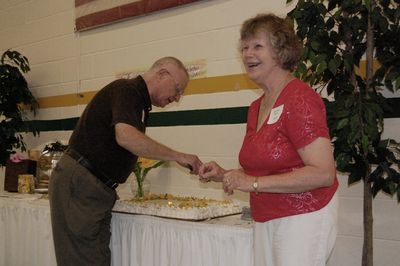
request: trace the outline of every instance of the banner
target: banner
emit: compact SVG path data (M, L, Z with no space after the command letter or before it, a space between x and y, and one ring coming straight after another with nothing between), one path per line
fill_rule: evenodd
M187 4L192 2L201 1L199 0L111 0L75 0L75 25L76 31L81 31L129 18L135 17L178 6Z

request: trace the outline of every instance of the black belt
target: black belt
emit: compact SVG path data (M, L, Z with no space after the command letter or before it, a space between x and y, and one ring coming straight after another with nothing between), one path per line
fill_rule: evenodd
M114 189L119 185L118 183L100 171L96 170L92 165L86 158L76 151L70 148L69 147L65 153L75 160L89 171L106 185L111 188Z

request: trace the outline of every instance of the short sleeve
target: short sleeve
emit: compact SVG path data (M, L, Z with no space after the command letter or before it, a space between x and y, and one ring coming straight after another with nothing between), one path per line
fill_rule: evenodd
M137 91L137 90L122 82L121 81L121 86L112 91L111 101L112 115L112 125L122 122L123 123L129 124L140 129L138 127L142 122L141 118L143 106L143 103L139 101L141 99Z
M326 112L324 104L320 96L311 88L303 88L296 90L296 92L294 96L293 94L288 104L286 112L287 115L285 125L287 135L290 140L297 149L301 148L312 142L319 137L324 137L330 139L326 121Z

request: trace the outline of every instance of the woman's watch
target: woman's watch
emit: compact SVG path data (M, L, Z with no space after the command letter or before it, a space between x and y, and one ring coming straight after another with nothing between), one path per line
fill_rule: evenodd
M255 178L253 183L252 186L254 190L254 191L258 196L258 177L253 177Z

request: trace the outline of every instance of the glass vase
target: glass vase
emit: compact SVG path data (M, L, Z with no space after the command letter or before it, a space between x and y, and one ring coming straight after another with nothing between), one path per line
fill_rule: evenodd
M37 171L38 169L37 178L37 183L36 187L40 189L48 189L48 187L52 171L60 159L62 157L63 153L62 151L46 151L48 152L43 152L40 157L39 156Z
M137 182L137 179L135 175L133 175L133 177L130 186L131 184L131 191L135 198L142 198L146 196L150 193L150 181L149 181L146 179L145 179L140 183Z

